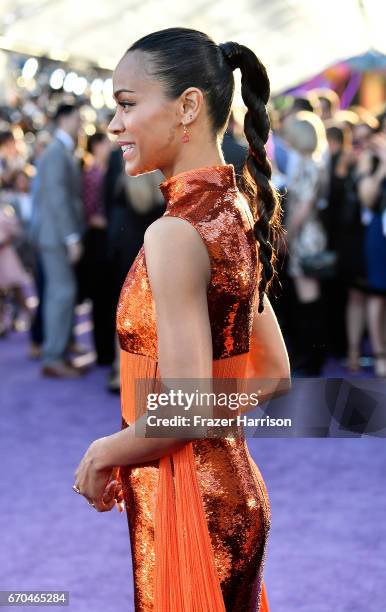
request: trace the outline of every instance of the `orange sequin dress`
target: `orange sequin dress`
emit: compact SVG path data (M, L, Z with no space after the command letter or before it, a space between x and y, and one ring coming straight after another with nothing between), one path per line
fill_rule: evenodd
M133 565L135 608L137 612L269 612L263 578L263 570L270 523L270 505L265 483L258 468L251 458L244 437L225 437L196 440L169 456L141 465L121 467L120 472L129 527ZM207 293L213 348L213 377L243 378L251 364L251 337L254 312L257 306L258 246L253 233L253 220L247 202L237 189L233 165L225 165L195 169L181 173L163 182L160 186L166 201L165 216L181 217L193 225L206 245L211 263L211 278ZM134 390L136 378L152 381L160 376L157 359L157 338L155 308L146 269L145 251L142 246L128 274L122 289L117 312L117 329L121 350L121 382L122 428L132 425L138 416L138 398Z

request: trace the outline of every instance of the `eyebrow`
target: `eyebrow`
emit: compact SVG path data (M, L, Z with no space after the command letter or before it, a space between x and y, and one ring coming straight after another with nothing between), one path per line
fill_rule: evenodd
M129 93L136 93L132 90L126 89L120 89L116 91L115 91L113 95L114 98L117 98L119 94L124 92Z

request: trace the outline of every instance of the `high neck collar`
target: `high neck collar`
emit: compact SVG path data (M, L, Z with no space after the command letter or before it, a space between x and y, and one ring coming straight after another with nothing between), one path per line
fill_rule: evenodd
M166 180L160 184L160 188L167 203L168 207L185 195L192 195L193 193L205 191L226 191L230 189L236 189L236 180L234 167L231 163L226 165L212 166L192 169L188 171L182 172Z

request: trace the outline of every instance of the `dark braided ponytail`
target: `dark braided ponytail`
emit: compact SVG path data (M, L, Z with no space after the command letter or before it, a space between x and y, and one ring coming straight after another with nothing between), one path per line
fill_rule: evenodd
M237 68L241 69L241 93L247 109L244 122L244 131L249 144L249 152L244 166L241 187L250 203L255 220L254 233L260 247L259 252L262 265L259 287L259 298L258 313L262 312L264 308L263 301L265 292L272 280L275 273L276 254L275 249L279 236L282 232L281 219L282 212L279 197L270 180L272 171L271 164L267 158L265 147L270 132L270 123L266 107L270 94L270 83L265 67L249 48L234 42L228 42L219 45L231 70Z
M266 156L265 145L269 135L270 125L265 105L268 101L270 93L270 84L265 68L256 56L249 48L234 42L229 42L218 45L205 33L191 29L178 27L165 29L146 35L131 45L127 52L138 50L145 52L148 57L148 68L151 75L162 83L167 96L174 99L181 95L188 87L195 86L203 91L214 136L223 136L229 119L234 92L233 70L239 67L241 71L242 96L248 110L245 117L244 126L246 137L249 143L249 151L239 186L248 199L255 222L254 233L260 247L261 271L261 279L259 283L259 304L258 311L262 313L264 294L275 273L274 265L276 257L275 250L276 242L281 232L281 209L278 197L270 182L271 166Z

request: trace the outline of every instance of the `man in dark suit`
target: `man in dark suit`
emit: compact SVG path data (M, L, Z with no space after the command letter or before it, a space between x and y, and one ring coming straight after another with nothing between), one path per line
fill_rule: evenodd
M39 163L39 187L36 195L37 209L37 218L35 239L41 256L45 278L45 295L43 311L44 328L43 363L42 373L47 376L56 377L76 377L81 372L66 362L66 351L71 339L77 290L75 267L82 254L82 234L84 230L84 224L81 199L81 177L79 165L73 158L81 125L79 109L75 106L63 103L57 110L55 118L57 128L53 139L44 152Z

